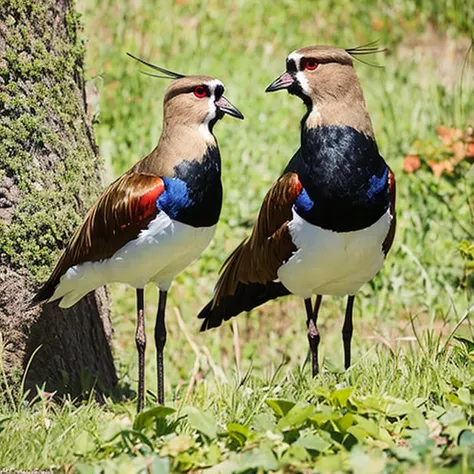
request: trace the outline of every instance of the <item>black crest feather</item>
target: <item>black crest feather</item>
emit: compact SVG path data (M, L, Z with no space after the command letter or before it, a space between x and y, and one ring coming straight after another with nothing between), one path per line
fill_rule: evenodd
M386 48L380 48L377 46L378 40L376 40L366 44L352 48L344 50L358 61L367 65L378 68L384 68L382 66L365 61L356 56L374 54L386 52L389 50Z
M143 64L153 69L158 71L164 75L153 74L148 72L142 71L141 72L146 75L153 77L166 79L170 79L172 80L185 77L184 75L155 65L139 58L135 56L128 52L126 54L130 57Z

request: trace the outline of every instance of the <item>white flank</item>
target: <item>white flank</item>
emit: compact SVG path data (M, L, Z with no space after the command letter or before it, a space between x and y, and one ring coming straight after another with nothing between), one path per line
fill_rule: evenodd
M50 301L61 298L59 307L70 307L86 294L98 287L108 283L117 282L125 283L137 288L143 288L147 282L155 282L160 289L167 290L175 276L183 270L200 255L210 242L214 234L216 226L197 228L174 221L165 212L160 212L156 218L150 222L148 228L142 231L136 239L129 242L108 259L96 262L87 262L71 267L61 278L59 285Z
M293 293L303 298L307 298L314 294L343 296L355 294L363 284L371 280L382 267L384 260L382 245L388 233L392 219L389 209L376 223L360 231L344 232L340 233L320 228L305 221L293 209L293 219L288 225L293 242L298 249L287 262L278 269L278 276L282 283Z

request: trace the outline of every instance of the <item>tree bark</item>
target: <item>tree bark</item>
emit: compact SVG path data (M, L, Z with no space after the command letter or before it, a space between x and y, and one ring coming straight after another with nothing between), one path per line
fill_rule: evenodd
M117 383L111 348L112 333L107 292L102 289L88 295L72 308L62 311L55 302L27 311L27 304L40 283L46 279L60 252L101 188L100 170L97 149L88 117L82 66L84 48L78 36L78 18L69 0L0 0L0 330L3 342L2 362L11 380L20 377L29 364L26 376L27 386L41 385L45 382L48 390L77 395L92 388L112 389Z

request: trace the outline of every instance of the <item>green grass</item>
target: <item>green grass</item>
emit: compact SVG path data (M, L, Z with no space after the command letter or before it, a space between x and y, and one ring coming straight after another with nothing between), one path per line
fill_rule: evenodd
M2 443L0 465L32 469L36 467L52 467L60 469L74 463L78 472L129 472L133 470L147 472L175 472L202 468L207 472L256 472L258 468L288 472L299 472L311 466L322 472L353 470L358 472L467 472L474 467L472 425L474 414L474 365L467 349L461 345L445 346L436 338L427 336L406 353L375 350L363 357L345 374L327 371L315 380L310 380L304 371L297 370L284 374L283 366L258 376L251 371L238 381L235 377L223 384L208 380L198 385L191 398L169 408L154 407L135 418L133 403L109 404L104 409L91 401L77 406L68 401L59 406L51 396L40 391L35 404L20 403L8 418L0 421L1 436L9 436Z
M87 75L100 94L100 110L95 130L109 182L152 149L160 134L163 91L168 83L139 75L140 65L125 56L126 51L178 72L213 74L226 84L226 95L247 117L241 122L226 118L215 127L223 160L224 208L215 238L200 260L178 277L170 293L167 316L168 339L165 364L167 405L177 412L166 414L156 410L136 420L134 400L111 401L103 408L92 402L58 404L41 391L36 404L24 404L22 395L15 395L15 409L6 403L0 407L0 467L28 469L76 465L78 472L147 472L198 470L221 464L221 472L245 471L322 472L467 472L474 467L474 458L468 456L474 422L474 383L473 326L468 312L474 303L472 280L463 279L466 269L457 247L462 239L473 241L472 184L466 177L470 164L462 163L451 177L435 178L426 166L411 176L402 172L403 157L415 149L433 157L443 156L443 146L435 131L440 124L465 129L474 123L473 65L468 50L473 32L474 3L417 1L349 3L325 0L318 2L223 1L185 2L124 0L113 1L81 0L77 6L83 14ZM196 314L211 294L217 271L226 256L249 232L266 191L297 148L303 105L293 96L263 93L266 86L283 71L288 52L307 44L328 43L350 48L377 38L391 53L374 58L384 69L357 64L381 152L397 175L398 228L395 243L383 270L356 298L352 369L343 374L341 330L344 300L325 297L320 317L322 376L310 381L303 303L295 297L269 304L214 331L201 334ZM122 387L136 388L134 291L119 284L112 288L116 360ZM146 374L149 409L154 410L155 364L152 346L157 290L148 286L146 304L148 347ZM451 337L454 330L464 343Z

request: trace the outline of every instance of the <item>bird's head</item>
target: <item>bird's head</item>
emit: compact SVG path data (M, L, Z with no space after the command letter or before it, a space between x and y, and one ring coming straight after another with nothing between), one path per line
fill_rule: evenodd
M344 119L351 121L351 114L357 114L360 119L353 117L356 122L364 121L368 124L363 128L371 129L370 120L367 115L365 104L361 87L353 65L352 57L361 54L371 54L382 51L371 43L357 48L345 49L332 46L309 46L298 49L289 54L286 60L286 71L267 87L266 92L285 90L289 93L300 97L308 107L308 114L304 117L310 119L310 126L315 126L319 124L344 124Z
M127 53L133 58L159 72L160 74L144 73L151 76L173 80L166 90L164 97L164 123L168 126L174 123L187 126L198 127L204 136L211 134L214 124L226 114L239 119L245 118L242 114L224 95L224 86L221 81L210 76L198 75L192 75L186 76L160 67L147 62Z
M287 56L286 63L286 71L266 88L266 93L285 89L291 94L299 96L305 102L311 102L315 104L320 101L334 99L352 89L352 85L354 81L358 84L351 56L345 49L329 46L308 46L294 51Z
M164 100L165 120L175 117L181 122L194 125L207 127L211 132L214 124L226 114L239 119L244 119L243 115L236 107L232 105L224 95L224 84L219 80L208 76L198 75L193 75L176 79L170 84L165 93Z

